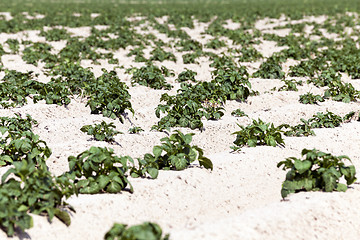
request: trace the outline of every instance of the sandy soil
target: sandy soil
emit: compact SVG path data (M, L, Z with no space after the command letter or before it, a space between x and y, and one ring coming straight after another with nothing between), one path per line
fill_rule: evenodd
M286 173L276 167L278 162L292 156L299 157L303 148L314 148L337 155L348 155L357 169L360 169L360 122L350 122L333 129L315 129L316 136L295 138L285 137L285 147L260 146L255 148L243 148L239 153L231 153L230 147L235 138L231 133L239 129L238 124L245 125L258 118L276 125L283 123L295 124L300 123L300 118L309 118L318 112L328 110L343 116L348 112L360 110L359 102L346 104L340 102L328 101L314 105L305 105L298 102L299 96L307 92L320 93L324 90L308 85L300 86L298 92L279 92L270 90L282 85L281 81L265 79L250 79L253 89L259 91L260 95L250 97L247 102L228 101L225 106L226 112L220 121L204 121L205 131L201 132L196 130L193 142L204 149L205 155L213 161L214 170L210 171L200 168L197 164L181 172L161 171L157 180L129 178L135 190L133 194L126 191L119 194L82 195L71 197L68 201L77 211L72 217L71 227L67 227L56 218L50 224L45 217L34 215L34 227L19 237L23 239L85 239L89 240L102 239L114 222L125 223L130 225L150 221L157 222L174 240L206 239L360 239L360 213L359 209L360 187L357 182L345 193L329 193L313 192L290 195L287 201L281 201L280 189ZM78 154L92 146L105 146L113 148L118 155L129 155L135 158L151 151L165 134L149 130L158 120L153 111L160 101L160 97L165 91L130 85L130 75L125 74L123 70L117 70L120 78L130 86L131 101L136 114L123 124L114 120L117 130L125 133L115 137L119 145L93 141L79 129L84 125L110 120L99 115L91 115L84 99L76 98L66 107L39 103L13 109L0 109L0 116L11 116L15 113L30 114L40 123L33 129L49 146L53 152L47 163L52 173L58 175L68 170L67 156ZM177 57L178 63L166 62L159 64L173 70L176 76L186 68L197 71L196 80L207 81L211 79L209 59L201 57L199 65L182 63L181 54L170 48ZM19 55L3 55L2 60L6 68L22 71L32 70L39 73L39 81L48 81L41 67L25 64ZM255 26L260 30L281 35L289 33L286 29L272 30L276 26L285 25L288 21L283 17L279 20L267 19L258 21ZM259 45L254 45L265 57L284 48L276 46L275 42L264 41ZM206 26L202 23L196 23L196 28L192 30L184 28L192 38L202 42L213 37L200 34ZM125 68L143 65L132 62L133 58L125 57L129 49L116 51L114 55ZM82 61L84 67L93 67L94 75L99 75L102 68L111 69L115 66L101 61L102 65L94 65L89 61ZM26 39L24 33L9 35L1 34L1 44L8 38ZM139 134L127 134L128 129L133 125L140 126L146 131ZM90 28L69 29L78 36L88 36ZM239 107L250 117L235 118L230 113ZM245 63L250 73L259 66L261 62ZM304 21L324 22L326 17L322 16L317 18L309 17ZM36 36L39 32L30 31L34 36L31 41L45 41L44 38ZM350 81L359 90L360 80L349 80L344 74L344 81ZM64 42L52 42L55 49L59 50L64 46ZM176 87L169 93L174 94L178 85L173 78L166 79ZM225 26L231 29L240 26L228 20ZM152 31L165 41L172 41L165 36ZM0 239L7 239L4 232L0 231ZM287 71L292 62L288 62L283 70ZM182 131L189 132L188 128Z

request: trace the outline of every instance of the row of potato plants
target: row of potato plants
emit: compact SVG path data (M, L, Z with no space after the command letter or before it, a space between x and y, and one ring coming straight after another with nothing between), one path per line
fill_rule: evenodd
M18 113L15 117L0 117L1 149L0 166L12 166L1 176L0 197L1 204L0 223L2 229L10 236L14 236L16 228L23 230L33 227L33 221L29 213L47 216L51 222L54 216L63 221L66 225L70 225L71 221L68 210L75 211L73 207L67 204L65 200L73 195L84 194L93 194L105 192L112 193L117 193L129 186L130 192L134 192L127 176L138 177L144 177L148 174L152 178L157 178L159 169L178 170L183 170L196 160L205 168L213 170L212 161L205 157L201 148L191 144L193 134L183 134L179 130L170 136L161 139L162 145L154 146L153 153L148 153L142 158L137 159L138 164L129 156L116 156L111 148L92 147L76 156L68 157L69 171L57 176L51 174L46 165L46 159L50 157L51 151L45 142L32 132L32 126L38 123L28 115L24 119ZM116 232L123 232L131 235L132 230L125 230L125 226L120 230L118 225ZM159 234L158 226L151 224L155 235Z

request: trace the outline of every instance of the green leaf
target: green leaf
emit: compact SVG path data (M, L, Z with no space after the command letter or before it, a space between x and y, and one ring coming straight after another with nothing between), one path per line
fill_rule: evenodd
M61 220L61 221L65 223L65 225L70 226L71 222L71 219L69 214L65 211L59 210L61 209L56 208L54 212L55 216Z
M185 144L190 144L192 140L192 135L190 134L186 134L184 137Z
M294 165L297 170L298 170L299 174L303 174L304 173L312 167L312 165L311 161L305 160L303 161L299 160L295 160Z
M161 154L163 150L161 146L154 146L153 149L153 153L155 158L159 158L157 157L161 156Z
M348 187L344 184L340 183L338 183L336 189L338 191L342 192L346 192L347 188Z
M169 159L171 163L175 168L177 170L181 170L185 169L188 165L187 161L184 157L172 155L169 158Z
M159 172L157 168L151 168L151 167L147 169L147 171L151 177L152 178L154 179L158 177L158 172Z
M110 193L117 193L121 191L122 189L119 183L115 182L112 182L107 186L106 191Z
M203 157L198 159L200 164L200 166L202 166L206 168L206 169L210 169L213 170L213 165L212 161L209 158Z
M99 189L104 189L106 186L110 181L110 177L109 177L105 175L100 175L97 180L97 181L99 185Z

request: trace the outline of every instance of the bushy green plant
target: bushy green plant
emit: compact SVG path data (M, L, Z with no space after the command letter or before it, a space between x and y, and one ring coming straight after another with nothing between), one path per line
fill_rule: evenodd
M55 178L51 174L45 167L37 167L36 163L28 159L23 159L22 161L14 162L13 165L14 167L8 170L1 178L0 191L0 207L1 211L0 216L0 227L5 230L8 236L13 236L16 226L23 230L33 227L33 221L29 213L47 215L50 221L55 216L69 226L71 223L70 214L66 211L66 207L71 210L75 211L72 207L67 204L64 200L77 192L72 183L66 179Z
M313 115L313 117L309 119L310 124L312 128L332 128L340 126L340 125L343 121L342 117L335 114L331 112L327 111L327 113L318 112L317 114Z
M300 94L299 102L305 104L317 104L319 102L323 102L325 101L323 97L319 95L315 95L312 93L308 92L308 93L301 95Z
M45 31L43 30L42 30L39 35L45 37L46 40L49 41L56 41L65 40L69 38L70 36L66 29L62 28L56 28Z
M195 161L198 161L200 165L208 169L213 169L213 165L210 159L204 156L203 150L199 147L195 145L190 145L192 139L193 133L183 134L181 131L177 130L170 137L166 137L161 139L162 144L153 147L153 154L149 153L145 154L143 159L139 159L140 168L132 170L132 176L136 177L144 175L144 171L141 171L142 167L153 172L149 175L158 176L155 169L176 170L183 170Z
M231 115L238 117L248 116L249 115L245 114L245 112L240 109L237 109L233 111L232 110Z
M356 181L356 171L353 165L345 166L344 160L352 161L346 155L338 156L334 156L329 153L325 153L315 149L311 150L307 149L302 149L302 156L306 157L303 159L299 159L294 157L290 157L285 160L278 163L277 167L283 166L283 170L289 170L286 175L286 178L282 185L281 194L283 198L287 197L290 193L296 193L302 191L320 191L322 190L327 192L338 191L346 192L348 186ZM339 181L342 176L344 176L347 184L340 183Z
M91 147L90 149L81 153L76 157L71 155L68 159L70 172L63 174L74 181L76 187L80 193L87 194L94 194L103 192L114 193L121 192L128 184L130 187L130 192L133 192L133 188L128 179L127 178L128 162L133 160L129 157L118 157L114 155L113 149L110 149L98 147Z
M9 50L10 49L12 54L16 54L18 53L20 48L20 44L19 40L10 38L9 38L4 42L9 46Z
M284 83L284 85L277 90L280 91L298 91L297 85L298 86L303 84L301 80L300 81L290 80L282 80Z
M166 83L165 77L174 76L173 72L168 70L167 68L163 66L160 68L152 64L147 64L147 65L140 68L131 68L127 70L127 73L132 73L132 86L136 83L156 89L164 89L168 90L172 88L171 84Z
M108 72L105 70L103 70L103 75L97 78L96 81L88 85L86 89L89 93L89 98L86 106L90 106L91 113L96 114L102 113L102 116L114 119L118 118L123 124L124 118L125 110L129 110L130 112L134 113L130 100L131 96L127 90L128 88L125 83L121 82L117 76L115 71Z
M282 126L275 127L273 123L264 123L261 119L255 120L253 118L252 124L247 126L237 125L242 129L231 134L236 134L236 139L234 142L235 146L230 147L234 150L238 150L244 146L255 147L259 145L266 145L274 147L278 145L283 145L285 144L282 137L282 129L281 131Z
M275 58L271 57L261 64L259 70L254 73L253 76L253 77L257 78L272 79L282 79L285 75L285 74L282 70L282 68L278 61Z
M123 224L115 223L109 231L105 234L104 239L107 240L169 240L169 236L168 234L163 237L162 236L162 230L158 224L149 222L145 222L142 224L136 225L129 227L125 224Z
M141 128L142 127L136 126L133 127L128 129L128 131L130 134L134 134L145 131Z
M210 40L206 43L205 47L206 46L207 48L214 49L216 49L214 50L224 47L226 47L226 43L223 41L217 38L215 38Z
M157 61L164 62L162 61L167 60L171 61L176 62L176 58L173 53L164 51L164 50L158 47L156 48L150 52L151 56L149 60L152 61Z
M179 74L177 79L175 79L179 82L184 82L189 81L196 82L195 76L197 75L197 72L187 69L184 70L186 71L184 71Z
M116 127L115 127L114 123L109 123L109 124L104 121L103 120L100 124L90 125L84 125L80 130L85 133L94 137L95 140L100 141L113 142L115 141L114 136L118 135L116 134L121 134L121 132L115 130Z
M283 124L281 125L284 129L285 127L284 134L286 136L297 136L295 137L306 136L315 135L314 130L313 132L312 127L309 120L306 120L302 118L299 120L303 123L293 126L291 126L287 124Z

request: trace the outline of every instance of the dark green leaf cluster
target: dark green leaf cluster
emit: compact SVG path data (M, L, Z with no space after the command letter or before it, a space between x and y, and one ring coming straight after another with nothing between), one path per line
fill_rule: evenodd
M356 90L352 84L351 83L335 82L332 86L327 89L324 94L324 98L330 98L335 101L341 101L346 103L358 101L356 100L360 98L360 91Z
M9 47L10 50L12 54L16 54L18 53L20 48L20 44L19 40L10 38L5 41L5 42Z
M298 87L298 85L302 86L303 84L301 80L300 81L292 80L282 80L283 83L284 81L284 85L282 87L278 88L278 91L298 91L297 85Z
M63 208L67 206L70 210L74 211L74 209L66 204L63 199L64 197L68 198L76 192L72 183L65 179L53 177L47 169L42 167L38 168L34 162L25 158L22 161L13 163L14 168L9 169L1 178L0 191L0 206L1 210L0 217L0 226L6 231L8 236L12 236L16 226L23 230L33 227L32 217L27 213L39 214L46 214L50 221L56 216L67 225L70 225L71 221L69 213ZM9 177L11 173L17 178Z
M305 104L317 104L319 102L323 102L325 101L323 97L319 95L315 95L312 93L308 92L308 93L301 95L300 94L299 102Z
M216 50L227 46L225 42L224 41L219 39L220 38L215 38L210 40L205 44L206 48L214 49Z
M283 164L283 170L289 169L286 175L286 178L282 185L281 194L283 198L287 197L290 193L296 193L302 191L324 191L328 192L337 191L341 191L345 192L348 186L356 181L356 171L353 165L345 166L344 160L352 161L346 156L334 156L329 153L325 153L315 149L312 150L304 149L302 151L302 156L305 156L305 159L299 159L294 157L290 157L285 160L278 163L276 167L281 167ZM341 176L344 176L347 184L339 183Z
M251 46L247 47L245 47L241 48L239 52L241 55L237 57L239 62L251 62L256 61L264 57L263 56L263 55L253 47Z
M165 67L163 66L160 68L152 64L147 64L147 65L140 68L131 68L127 70L127 73L132 73L132 84L134 85L135 83L156 89L164 89L169 90L173 87L172 86L166 82L165 77L174 76L174 73Z
M285 128L284 133L285 136L294 136L298 137L303 136L315 135L314 131L311 129L316 128L332 128L340 126L340 124L349 118L351 118L350 113L343 118L331 112L327 111L327 113L319 112L318 113L313 115L310 119L306 120L302 118L300 120L302 123L295 126L291 126L287 124L282 124L281 127Z
M131 171L133 177L144 176L145 172L141 169L145 169L153 178L157 176L157 169L172 170L183 170L195 161L198 161L200 165L208 169L213 169L213 165L210 159L204 156L203 150L199 147L195 145L190 145L192 139L193 133L183 134L181 131L177 130L170 137L166 137L161 139L162 144L160 145L154 146L152 155L151 153L145 154L143 159L138 159L140 167L139 169L135 169Z
M1 117L0 120L1 123L0 128L1 137L0 146L1 153L0 154L0 166L3 165L13 164L15 162L21 162L22 160L26 160L31 161L42 167L46 166L45 161L51 154L51 151L43 140L40 140L38 135L34 134L31 130L32 124L38 123L30 117L32 116L27 115L25 119L21 118L18 114L15 118Z
M48 64L55 63L57 60L56 56L50 53L52 46L46 43L36 42L29 46L24 49L22 58L26 63L35 65L36 66L38 65L38 61L41 60L46 63Z
M327 113L318 112L315 116L314 114L313 117L309 119L309 122L312 128L332 128L340 126L341 122L342 124L343 119L342 117L335 114L331 112L327 111Z
M128 129L128 131L130 134L134 134L145 131L141 128L142 127L136 126L133 127Z
M68 205L63 201L64 197L68 198L73 194L78 194L73 185L67 178L59 178L53 177L47 168L45 161L51 155L51 151L47 146L47 144L31 131L32 125L38 123L28 115L23 119L18 113L15 118L3 117L0 118L1 123L0 130L1 136L0 148L1 152L0 159L0 165L6 165L11 164L13 167L8 170L1 178L0 191L0 227L5 230L8 236L13 236L16 226L22 230L33 227L32 217L28 213L41 214L46 214L50 221L55 216L62 220L66 225L70 225L71 220L69 215L63 208ZM74 210L70 206L69 210Z
M166 60L176 62L176 58L174 54L170 52L168 52L159 47L156 47L150 52L151 56L149 60L152 61L157 61L162 62Z
M195 60L198 58L203 55L202 54L200 51L196 51L194 52L187 53L182 55L183 63L186 64L200 64Z
M186 127L193 129L197 128L202 129L203 125L201 120L203 116L207 119L215 120L219 119L224 115L220 97L225 97L220 94L220 88L213 82L199 82L198 84L194 85L182 83L177 95L171 96L165 93L161 96L160 101L166 102L165 104L161 104L156 107L155 113L158 118L160 118L160 113L167 113L167 115L161 118L157 125L153 126L154 129L161 130L168 129L175 126Z
M117 193L123 190L129 184L130 188L130 192L134 192L132 186L127 178L127 174L126 173L128 169L127 163L132 160L129 156L122 157L118 157L114 155L113 149L110 149L98 147L91 147L90 149L80 153L77 157L71 156L68 159L70 171L62 175L73 180L76 187L80 193L87 194L94 194L104 192L113 193Z
M269 57L266 61L261 64L259 70L254 73L253 76L253 77L257 78L270 79L280 79L284 77L286 75L285 74L282 70L282 68L278 61L274 58L273 57Z
M189 81L196 82L195 76L197 75L197 72L187 69L184 70L186 71L184 71L179 74L177 79L175 79L179 82L184 82Z
M184 51L201 52L203 47L201 43L195 40L191 39L181 39L183 40L179 40L175 45L177 47L182 47L178 50L182 52Z
M128 57L131 56L135 56L135 57L134 61L137 62L147 62L148 60L144 57L144 53L143 51L144 47L138 47L136 48L135 48L131 50L130 51L127 55Z
M96 114L103 114L103 116L114 119L118 118L122 123L125 110L133 111L132 106L129 100L131 97L127 90L128 88L125 83L120 82L115 71L107 71L103 69L103 74L96 79L90 69L86 69L75 63L66 62L55 67L51 72L51 74L59 77L54 77L46 84L33 80L33 76L32 72L23 73L12 70L7 70L2 82L0 84L0 105L6 108L12 107L21 106L27 103L27 97L31 97L35 103L41 100L45 100L47 104L68 105L71 101L71 96L83 94L88 98L87 106L90 106L91 113Z
M291 126L287 124L283 124L280 126L285 128L284 133L285 136L294 136L298 137L305 136L315 135L314 130L313 132L312 127L310 121L311 120L306 120L302 118L299 120L303 123L293 126Z
M123 224L115 223L109 231L105 234L104 239L107 240L169 240L169 235L164 235L166 236L162 237L162 230L158 224L149 222L144 222L143 224L137 225L136 225L129 227L125 224Z
M69 38L70 36L66 29L62 28L56 28L45 31L43 29L38 36L43 36L48 41L56 41L65 40Z
M171 15L168 20L167 23L172 24L174 24L177 29L181 28L182 27L187 27L191 29L195 28L194 27L192 16L191 16L187 14L180 13L172 15Z
M88 92L89 98L86 106L90 106L91 113L96 114L101 114L105 117L114 119L118 118L123 124L124 118L125 110L129 110L130 112L135 113L129 100L131 96L127 90L128 88L125 83L121 82L117 75L115 71L107 71L103 68L103 74L99 77L92 83L85 87L85 91Z
M85 133L86 133L91 136L93 136L95 140L100 141L113 142L115 141L114 136L118 135L116 134L121 134L121 132L115 130L115 126L114 123L109 123L109 124L104 121L103 120L100 124L90 125L84 125L80 130Z
M33 80L33 72L22 73L14 70L5 70L5 75L2 80L0 84L0 105L5 108L7 108L26 105L27 101L27 97L28 97L34 94L38 94L39 91L43 85L42 83Z
M244 146L255 147L259 145L266 145L275 147L278 145L284 146L285 144L282 137L282 129L281 131L282 126L275 127L273 123L266 123L260 119L256 120L253 120L252 124L247 126L237 125L242 129L231 134L236 134L236 139L234 142L235 146L232 147L233 150L238 150Z
M325 59L320 57L318 58L306 60L301 61L298 65L292 66L290 66L289 76L294 77L314 77L316 73L327 68L328 66Z
M231 112L231 114L232 116L241 117L247 116L246 117L249 115L245 114L245 112L240 109L237 109Z
M211 83L220 89L217 91L221 94L217 97L223 101L228 100L238 100L243 101L247 99L250 95L250 91L251 85L248 79L249 75L247 71L245 66L239 66L235 64L232 58L226 56L214 57L213 62L209 65L215 69L212 73L213 79Z

